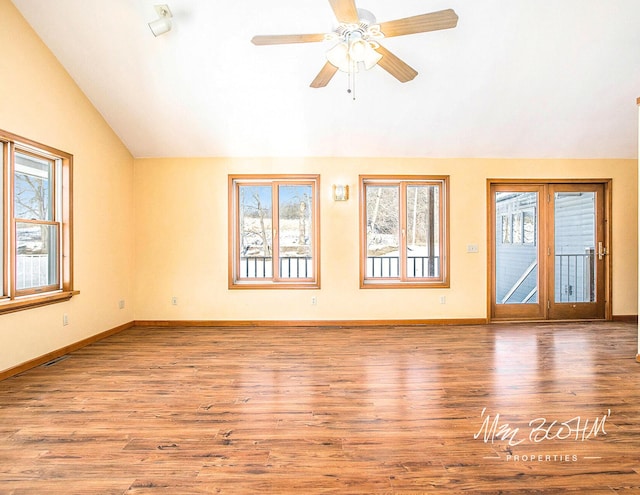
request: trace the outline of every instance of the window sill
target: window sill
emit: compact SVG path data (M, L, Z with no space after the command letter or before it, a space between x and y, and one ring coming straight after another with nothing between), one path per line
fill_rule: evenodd
M314 282L302 283L294 283L276 282L272 283L256 282L237 282L229 285L229 290L241 289L239 290L248 289L320 289L320 286L318 282L312 281Z
M412 282L398 282L380 281L380 282L368 280L360 283L360 288L363 289L434 289L450 288L450 285L448 281L442 281L426 283Z
M0 314L20 311L42 306L53 304L70 300L74 296L79 294L79 291L61 291L44 294L40 294L33 296L27 296L12 300L0 301Z

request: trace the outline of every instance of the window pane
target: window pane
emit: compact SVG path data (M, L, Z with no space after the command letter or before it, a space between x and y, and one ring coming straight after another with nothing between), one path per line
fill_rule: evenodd
M435 185L407 185L407 220L406 265L408 278L419 278L438 277L440 273L439 264L440 266L439 211L439 187Z
M58 225L43 225L18 222L16 226L16 240L17 244L16 265L16 290L23 290L32 289L40 287L58 285L58 255L57 251Z
M272 221L273 204L272 199L272 187L268 185L239 185L239 231L240 241L239 245L240 253L240 278L273 278L273 269L272 234L273 230Z
M380 185L366 185L366 239L367 245L366 278L382 278L399 277L400 273L399 266L399 219L400 215L399 194L399 186Z
M16 153L14 191L15 218L34 220L53 220L53 210L52 206L53 196L52 192L53 182L53 163L50 161Z
M313 278L313 253L312 249L313 243L312 235L313 231L312 218L312 185L279 185L278 189L279 205L279 228L278 233L280 270L278 275L282 278Z

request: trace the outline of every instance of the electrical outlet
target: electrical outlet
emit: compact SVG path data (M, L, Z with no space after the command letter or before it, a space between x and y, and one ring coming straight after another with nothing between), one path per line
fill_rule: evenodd
M125 307L125 300L120 300L118 304L119 309L124 309Z
M174 305L178 305L178 298L175 296L173 296L171 300L171 304Z
M468 244L467 247L467 253L479 253L479 248L478 244Z
M69 324L68 314L64 313L66 314L63 314L63 326L65 326Z
M317 298L316 296L312 296L311 299L311 304L313 305L317 305Z

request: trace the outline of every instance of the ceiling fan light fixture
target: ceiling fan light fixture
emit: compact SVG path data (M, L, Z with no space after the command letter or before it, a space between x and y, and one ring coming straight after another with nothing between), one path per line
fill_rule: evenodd
M365 58L366 54L366 49L368 45L366 41L361 38L351 41L349 48L349 56L353 61L358 62L363 62Z
M371 42L363 40L359 40L351 46L349 53L352 59L357 62L362 64L366 70L369 70L375 66L381 59L382 55L377 52Z
M168 6L169 5L156 5L155 8L156 11L160 17L156 20L148 23L149 27L152 31L153 35L157 37L168 32L172 29L172 14Z
M326 53L326 57L329 62L340 70L344 72L350 72L351 68L351 59L349 55L349 48L347 42L341 41L333 47Z
M367 47L365 51L365 56L363 62L365 70L369 70L378 64L378 62L382 59L382 55L375 50L371 43L367 43Z
M379 62L382 57L375 49L378 44L365 39L360 32L349 32L340 42L335 45L326 53L326 57L329 62L340 70L347 73L357 72L361 65L366 71L372 68Z

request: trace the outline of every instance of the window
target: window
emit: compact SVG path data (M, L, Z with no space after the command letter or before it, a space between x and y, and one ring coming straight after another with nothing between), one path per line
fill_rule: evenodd
M319 288L319 202L317 192L319 185L319 175L285 176L260 176L229 176L230 223L230 245L229 287L234 288Z
M2 233L0 273L2 277L2 292L0 296L0 312L7 312L68 299L73 295L71 272L71 178L72 156L68 154L0 130L0 159L2 200L0 206Z
M448 211L448 177L412 176L360 176L360 187L362 198L360 205L361 243L360 284L362 288L384 287L448 287Z
M501 231L501 244L526 245L530 245L535 244L536 240L535 220L536 216L534 205L529 204L529 196L523 195L516 196L512 193L499 193L499 200Z

